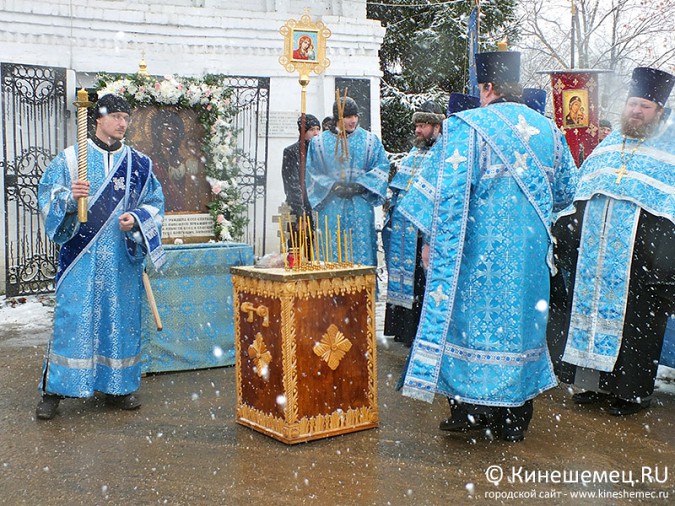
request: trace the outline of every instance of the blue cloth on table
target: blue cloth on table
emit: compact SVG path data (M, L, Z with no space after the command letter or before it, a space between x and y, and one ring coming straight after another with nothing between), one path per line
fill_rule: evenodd
M142 369L143 373L197 369L231 365L235 363L234 345L233 298L230 271L231 266L253 265L254 257L251 246L238 243L208 243L204 244L165 246L166 262L160 272L148 272L164 330L158 333L146 298L143 303L142 352Z

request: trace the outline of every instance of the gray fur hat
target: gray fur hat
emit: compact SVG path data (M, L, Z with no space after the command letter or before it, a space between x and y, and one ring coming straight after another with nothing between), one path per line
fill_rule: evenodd
M413 115L412 120L414 124L421 123L425 123L434 125L442 123L445 117L440 106L432 101L427 101L421 105Z

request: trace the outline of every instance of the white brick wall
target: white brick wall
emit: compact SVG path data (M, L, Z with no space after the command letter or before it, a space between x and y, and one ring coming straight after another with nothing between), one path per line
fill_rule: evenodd
M157 75L170 74L200 76L209 73L271 77L270 111L300 112L300 90L296 75L288 74L278 62L284 44L278 29L290 19L300 19L308 5L310 17L323 22L332 32L326 52L332 64L322 76L312 75L307 97L308 111L321 118L331 112L335 76L371 78L373 131L379 133L378 87L380 74L378 53L384 32L378 22L366 19L366 0L184 0L0 0L0 61L62 67L75 70L78 85L91 85L97 72L134 73L143 52L150 72ZM268 211L274 213L283 199L280 172L282 149L297 139L274 138L269 141ZM275 227L269 226L268 244L275 244ZM4 266L0 266L0 276L4 276ZM5 262L2 251L0 262Z

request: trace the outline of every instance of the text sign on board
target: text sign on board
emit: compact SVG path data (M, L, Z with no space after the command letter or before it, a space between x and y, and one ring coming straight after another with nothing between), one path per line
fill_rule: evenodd
M162 239L193 237L206 237L213 236L213 220L209 214L166 214L162 227Z

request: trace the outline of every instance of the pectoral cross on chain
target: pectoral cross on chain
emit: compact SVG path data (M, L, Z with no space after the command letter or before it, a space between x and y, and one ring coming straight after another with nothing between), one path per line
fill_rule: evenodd
M621 165L621 167L617 170L614 172L617 174L617 178L615 182L616 184L620 184L621 180L624 176L628 174L628 172L625 165Z

